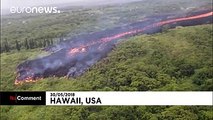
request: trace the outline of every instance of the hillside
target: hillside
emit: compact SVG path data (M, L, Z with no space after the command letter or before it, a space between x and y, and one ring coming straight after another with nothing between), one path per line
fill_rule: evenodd
M81 77L69 79L65 78L48 78L40 80L35 83L27 83L17 86L14 85L16 65L27 59L31 59L36 57L41 54L39 53L46 54L36 49L27 51L2 53L1 56L1 90L25 90L36 91L49 90L60 91L58 90L74 91L78 90L85 91L147 91L151 90L156 91L174 90L183 91L183 90L192 91L213 90L212 75L212 25L201 25L203 26L183 27L177 27L176 29L166 30L162 33L151 35L145 35L133 37L127 40L121 41L113 51L108 56L108 57L100 61ZM200 119L209 120L213 118L212 113L213 112L211 107L201 107L197 106L191 107L178 106L144 107L146 106L138 107L139 106L126 107L122 106L118 107L56 107L15 106L1 106L1 117L4 119L18 119L22 120L33 119L89 119L93 120L96 119L155 119L171 119L192 120Z
M16 76L14 73L18 64L28 59L31 59L46 53L36 50L5 53L1 54L2 66L1 73L2 77L1 84L1 90L22 90L26 89L31 90L137 90L141 91L146 90L212 90L212 84L210 84L212 76L211 71L212 42L210 38L212 38L212 29L211 25L202 25L204 26L189 27L181 28L181 27L161 33L153 35L145 35L134 37L128 40L125 40L118 45L108 56L108 57L102 60L94 66L84 75L75 79L59 78L48 78L39 81L35 84L25 84L21 86L14 86L13 84Z
M29 49L29 48L25 46L27 38L28 42L32 42L36 45L30 46L30 49L40 48L46 47L49 45L48 41L53 39L53 43L56 44L61 40L58 39L67 39L78 35L92 33L90 32L95 32L110 28L124 26L124 25L136 22L143 20L147 16L159 15L174 14L182 14L194 11L198 9L209 8L211 9L211 0L207 0L203 1L199 0L186 0L188 1L176 0L171 1L165 0L154 0L150 2L150 0L144 0L136 2L119 4L115 4L99 6L70 6L61 10L65 12L58 14L15 14L2 16L1 28L2 28L1 44L2 44L0 52L5 52L4 46L7 42L12 50L16 49L16 43L19 43L21 49Z

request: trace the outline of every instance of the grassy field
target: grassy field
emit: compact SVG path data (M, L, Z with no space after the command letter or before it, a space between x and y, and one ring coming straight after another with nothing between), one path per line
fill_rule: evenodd
M120 43L114 51L109 54L107 58L103 59L82 76L75 79L57 78L48 78L41 80L36 83L28 83L18 86L14 85L15 74L14 73L17 64L27 59L32 59L42 52L37 50L7 53L1 54L2 63L1 70L1 90L28 90L32 91L51 90L58 91L63 90L70 91L83 90L108 91L121 91L126 90L130 91L169 90L176 90L180 91L185 90L191 91L204 90L213 90L212 75L212 25L203 25L201 26L187 27L183 28L181 27L161 33L153 35L144 35L131 38ZM192 107L175 106L155 107L103 107L48 107L22 106L18 107L12 106L1 106L1 117L4 119L15 119L26 120L30 118L33 120L40 119L105 119L170 119L193 120L200 119L209 120L213 118L211 107L200 107L196 106Z

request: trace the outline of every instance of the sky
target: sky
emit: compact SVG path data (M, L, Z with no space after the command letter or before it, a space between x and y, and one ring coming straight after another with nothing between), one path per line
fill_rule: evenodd
M67 3L65 4L69 3L71 5L73 4L82 5L80 4L85 5L88 3L89 4L94 4L92 3L96 4L99 3L97 4L106 3L115 3L126 2L139 1L141 0L1 0L1 9L9 9L11 7L24 7L37 6L42 5L42 6L46 5L55 4L62 4Z

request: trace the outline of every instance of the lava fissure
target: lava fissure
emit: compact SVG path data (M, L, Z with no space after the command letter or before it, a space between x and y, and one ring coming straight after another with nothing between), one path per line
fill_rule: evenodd
M62 77L62 76L73 77L80 76L98 61L107 56L108 53L112 50L114 46L117 42L117 40L125 37L129 37L138 34L150 34L162 31L162 25L169 25L169 28L173 28L177 26L186 26L197 25L201 24L212 23L212 17L213 11L209 11L204 13L191 13L194 15L190 15L183 17L178 17L170 19L164 18L163 20L158 18L149 18L146 20L128 25L124 27L119 27L112 29L77 37L73 39L67 41L54 47L45 49L48 51L54 51L51 55L36 59L26 61L17 66L17 76L14 84L19 84L25 82L34 82L39 79L53 76Z

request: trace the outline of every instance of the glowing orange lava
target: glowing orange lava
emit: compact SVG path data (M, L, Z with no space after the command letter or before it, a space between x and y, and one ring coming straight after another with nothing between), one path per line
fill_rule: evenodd
M21 80L17 80L17 77L21 75L19 73L17 76L14 84L17 85L22 85L24 83L34 83L38 80L43 78L41 78L33 79L33 76L34 74L30 68L25 68L27 69L27 73L32 75L28 77L24 80L19 81Z
M199 15L189 17L181 18L173 19L160 22L155 24L155 25L160 26L171 23L182 21L190 20L202 18L212 16L213 14L213 12L208 12L210 13L207 13Z
M26 78L26 79L21 81L19 80L15 80L15 83L13 84L18 85L22 85L24 83L34 83L38 81L39 80L43 79L44 78L39 78L35 80L32 79L32 77L30 77Z
M74 48L69 51L69 54L74 54L82 52L86 52L86 48L84 47L80 47L78 48Z

